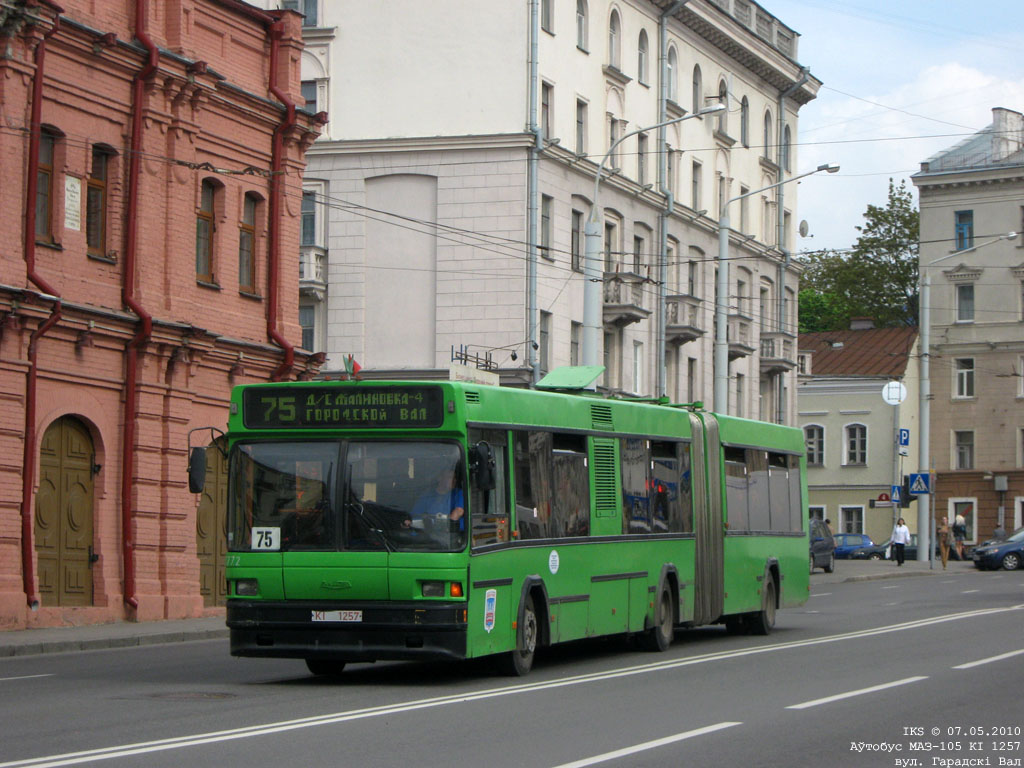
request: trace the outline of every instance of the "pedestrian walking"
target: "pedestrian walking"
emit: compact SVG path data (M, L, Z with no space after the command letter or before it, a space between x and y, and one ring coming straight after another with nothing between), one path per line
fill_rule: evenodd
M943 517L937 530L937 534L939 543L942 565L943 569L947 569L952 533L947 518Z
M911 542L909 529L906 525L904 520L901 516L898 520L893 530L891 538L894 554L898 567L903 565L905 556L905 546Z
M963 560L964 556L964 541L966 537L966 523L964 515L958 512L955 517L952 530L956 548L958 559Z

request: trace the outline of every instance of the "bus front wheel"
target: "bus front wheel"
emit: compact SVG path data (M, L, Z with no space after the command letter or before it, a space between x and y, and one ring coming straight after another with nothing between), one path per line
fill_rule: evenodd
M532 668L539 635L539 626L532 595L527 594L523 608L522 615L516 631L516 649L504 654L502 667L506 673L512 676L524 676L529 673Z
M774 627L776 616L776 588L774 579L766 574L762 598L762 609L750 615L747 623L752 634L759 635L768 635Z

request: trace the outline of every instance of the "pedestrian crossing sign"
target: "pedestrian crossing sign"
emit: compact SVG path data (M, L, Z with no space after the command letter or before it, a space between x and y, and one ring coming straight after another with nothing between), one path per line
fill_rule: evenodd
M910 473L909 492L912 494L930 494L930 475L927 473Z
M895 505L899 505L901 501L901 497L902 487L899 485L891 485L891 502Z

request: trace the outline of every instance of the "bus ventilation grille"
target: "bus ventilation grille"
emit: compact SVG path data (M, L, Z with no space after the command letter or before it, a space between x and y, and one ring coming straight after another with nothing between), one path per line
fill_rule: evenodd
M594 495L595 508L599 517L612 516L617 513L619 501L616 491L615 477L616 463L615 439L601 438L594 438L593 443L594 483Z
M592 425L596 429L604 428L611 429L614 427L612 418L611 407L607 405L592 404L591 407Z
M480 404L480 393L473 391L465 391L465 397L467 404Z

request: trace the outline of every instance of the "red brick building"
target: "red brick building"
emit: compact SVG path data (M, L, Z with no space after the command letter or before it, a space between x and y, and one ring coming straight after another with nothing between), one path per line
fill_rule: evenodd
M0 529L0 629L76 623L185 617L216 610L224 537L217 513L227 495L216 483L202 502L187 490L186 454L192 428L226 423L230 386L247 381L307 377L319 361L298 349L299 221L304 153L319 126L300 106L301 16L291 11L267 13L238 0L8 0L0 10L0 232ZM210 442L210 431L191 435L193 446Z

